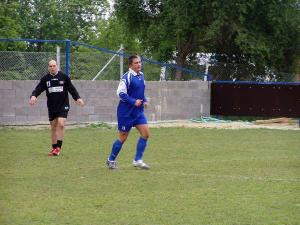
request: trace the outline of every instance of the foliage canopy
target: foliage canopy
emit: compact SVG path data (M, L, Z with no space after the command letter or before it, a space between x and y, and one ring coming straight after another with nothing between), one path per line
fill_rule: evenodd
M67 1L55 0L44 1L30 0L21 0L11 1L5 0L0 2L0 38L23 38L61 40L67 39L86 42L109 49L117 50L123 43L126 53L141 53L148 58L153 58L159 61L170 63L174 63L179 66L199 71L203 70L203 65L199 66L200 55L207 57L211 66L208 70L214 79L231 80L292 80L292 75L298 72L300 51L300 27L299 4L297 0L251 0L247 1L201 0L142 0L116 0L114 6L114 14L108 18L103 17L109 10L108 0L71 0ZM54 47L43 43L28 44L13 42L0 42L0 50L47 51ZM178 80L187 79L181 70L176 70L173 77ZM76 46L72 50L81 51L80 47Z
M299 5L297 0L277 1L266 0L232 1L215 0L209 1L201 0L197 1L191 0L167 0L163 1L155 0L142 1L136 0L118 0L115 5L116 15L119 19L125 22L129 31L141 40L145 51L163 61L175 61L178 66L186 66L195 63L197 53L213 53L217 62L228 63L235 63L249 65L255 65L255 73L236 74L236 77L224 77L222 78L253 79L259 74L264 78L275 72L296 72L297 65L299 58ZM181 79L181 74L178 70L176 78ZM277 73L277 79L283 79Z

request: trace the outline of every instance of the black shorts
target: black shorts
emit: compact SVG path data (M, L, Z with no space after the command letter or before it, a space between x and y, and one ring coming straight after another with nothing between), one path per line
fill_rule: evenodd
M56 118L61 117L63 118L67 118L68 114L68 111L62 111L60 112L48 112L49 117L49 121L52 121Z

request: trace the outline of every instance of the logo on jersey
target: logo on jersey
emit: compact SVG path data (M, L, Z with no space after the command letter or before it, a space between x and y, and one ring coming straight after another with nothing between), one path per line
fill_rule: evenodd
M46 82L47 87L50 87L51 86L51 82L49 81Z
M59 81L59 84L63 85L64 83L64 81Z
M63 92L63 86L60 86L56 87L52 87L48 88L49 93Z

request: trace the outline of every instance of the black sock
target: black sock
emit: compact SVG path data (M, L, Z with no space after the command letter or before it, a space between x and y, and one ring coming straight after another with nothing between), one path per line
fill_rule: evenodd
M57 140L57 147L61 148L62 146L62 142L64 141L60 140Z
M53 149L58 147L57 144L52 144L52 147Z

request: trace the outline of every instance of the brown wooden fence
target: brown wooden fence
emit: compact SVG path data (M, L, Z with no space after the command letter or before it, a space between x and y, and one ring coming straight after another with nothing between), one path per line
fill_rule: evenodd
M211 87L211 115L236 116L255 116L278 117L285 117L300 118L300 83L267 83L245 82L228 82L212 82Z

